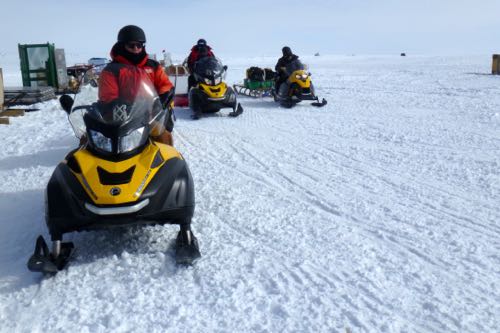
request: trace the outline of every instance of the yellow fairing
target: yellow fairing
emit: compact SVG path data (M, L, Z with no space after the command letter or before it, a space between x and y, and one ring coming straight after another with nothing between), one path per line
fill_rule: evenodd
M144 190L164 163L171 158L182 158L179 152L170 146L155 142L148 145L141 153L122 161L116 162L110 161L94 156L87 149L82 149L74 153L74 157L77 161L80 167L82 174L72 171L80 183L94 203L100 205L115 205L133 202L138 200ZM103 185L100 181L97 169L99 167L110 173L122 173L133 167L135 166L132 178L129 183L116 185ZM164 161L153 169L151 166L159 150ZM115 195L110 194L114 191ZM117 196L116 192L120 192Z
M304 70L297 70L292 73L289 77L289 79L288 79L290 83L296 83L302 88L310 88L311 84L311 78L309 74ZM306 77L306 79L303 78Z
M211 85L207 85L203 83L199 83L199 87L208 97L209 98L216 99L220 99L224 98L227 90L227 86L226 83L222 82L220 84L212 86Z

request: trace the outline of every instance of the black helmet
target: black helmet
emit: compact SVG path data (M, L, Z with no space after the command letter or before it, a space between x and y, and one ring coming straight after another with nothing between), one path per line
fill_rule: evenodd
M205 39L199 39L197 42L197 46L207 46L207 43Z
M117 41L120 42L125 43L135 41L145 43L146 41L146 37L144 32L140 27L133 25L127 25L120 29L119 33L118 34Z
M286 46L282 48L283 57L284 56L291 56L293 54L290 48L291 47Z

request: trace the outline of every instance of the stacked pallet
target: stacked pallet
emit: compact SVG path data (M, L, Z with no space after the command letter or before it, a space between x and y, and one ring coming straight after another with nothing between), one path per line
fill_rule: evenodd
M4 102L5 106L18 105L30 105L35 103L44 102L56 98L55 91L53 87L5 87L4 92Z

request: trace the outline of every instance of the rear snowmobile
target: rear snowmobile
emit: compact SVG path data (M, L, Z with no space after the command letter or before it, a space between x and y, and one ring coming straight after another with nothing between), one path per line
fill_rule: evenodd
M285 107L290 108L302 101L316 101L310 104L319 107L325 106L328 102L323 98L321 102L315 94L315 90L311 78L311 74L305 70L305 66L301 63L299 59L296 59L283 68L283 72L288 76L287 80L276 87L273 92L274 100L280 103L280 105Z
M197 119L201 117L203 113L213 113L218 112L223 108L230 108L234 109L227 116L235 117L240 115L243 111L241 104L237 102L236 95L232 88L227 86L224 79L227 66L222 66L221 62L216 57L206 57L197 61L192 74L196 84L189 90L189 105L193 112L193 118Z
M187 164L182 155L174 148L152 140L149 136L155 136L165 130L163 126L166 113L151 82L143 75L131 76L126 87L136 87L133 102L116 103L112 108L99 102L91 104L77 103L68 95L63 95L60 100L63 107L69 114L69 120L77 137L87 142L70 152L54 171L46 189L46 222L52 241L51 251L42 236L38 237L34 252L28 262L28 270L45 273L55 273L65 267L75 246L70 242L63 242L63 235L67 233L133 225L162 224L180 224L180 229L176 241L176 261L180 264L190 264L200 256L198 243L190 228L195 206L193 179Z

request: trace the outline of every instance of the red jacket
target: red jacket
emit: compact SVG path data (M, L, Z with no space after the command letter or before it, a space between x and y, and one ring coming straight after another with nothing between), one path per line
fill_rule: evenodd
M99 77L99 87L98 91L99 101L107 103L119 98L129 102L133 101L137 87L129 86L141 78L137 77L133 80L130 80L130 75L147 75L155 87L158 95L164 94L172 89L173 85L160 64L156 61L148 58L147 53L144 57L137 65L135 65L123 56L114 53L114 47L111 52L111 57L113 61L104 68ZM132 71L130 66L135 66L141 69L145 71Z
M194 65L201 57L200 58L200 53L197 45L193 46L187 60L188 67L191 73L193 71ZM212 51L211 47L207 45L206 47L207 49L206 57L214 57L214 53Z

